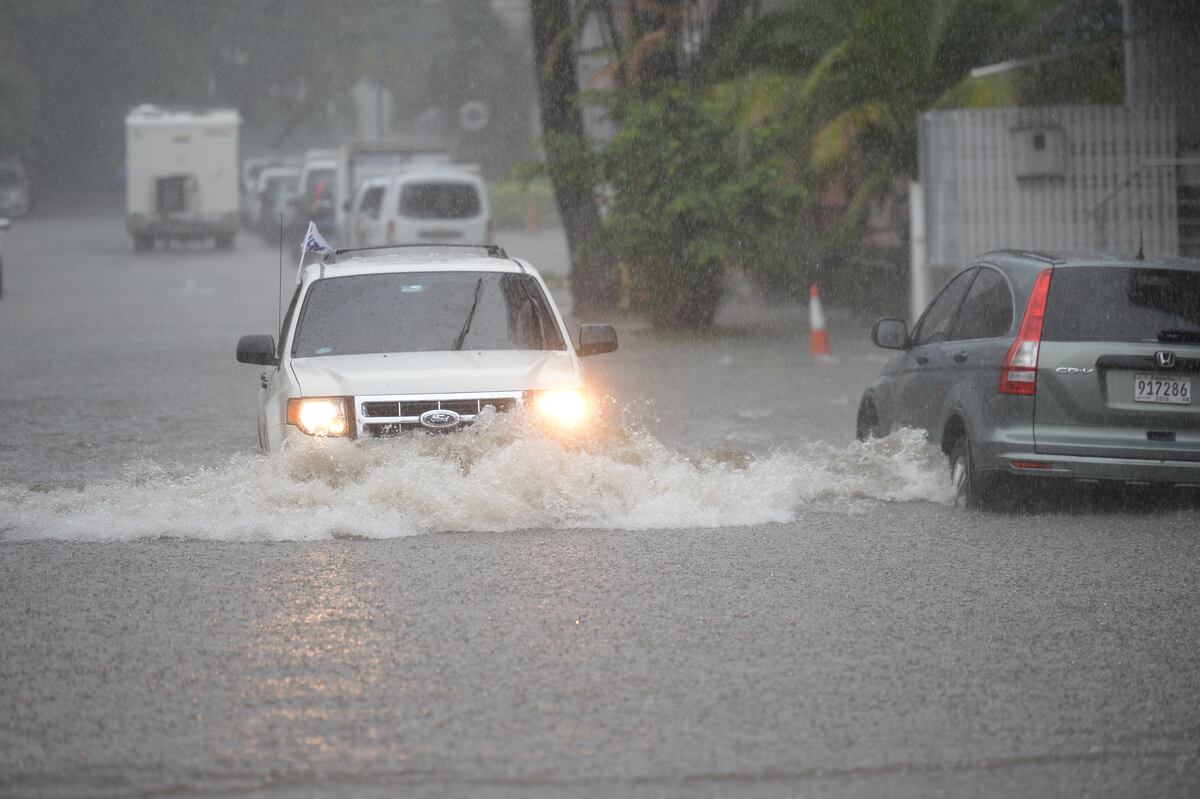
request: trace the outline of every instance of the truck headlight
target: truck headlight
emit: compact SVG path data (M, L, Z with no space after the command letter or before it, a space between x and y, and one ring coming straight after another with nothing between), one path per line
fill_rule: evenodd
M576 427L585 420L587 409L587 402L584 391L577 389L541 391L533 396L533 405L539 416L561 427Z
M331 398L297 398L288 400L287 411L287 422L296 426L308 435L337 437L347 435L348 427L345 398L339 397Z

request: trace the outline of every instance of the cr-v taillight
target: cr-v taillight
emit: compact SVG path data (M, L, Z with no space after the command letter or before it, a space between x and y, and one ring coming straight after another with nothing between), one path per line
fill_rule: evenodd
M998 389L1001 394L1022 395L1034 395L1036 391L1036 377L1040 344L1047 297L1052 271L1048 268L1037 276L1026 308L1018 335L1009 349L1002 365Z
M389 219L386 226L386 241L389 245L395 243L395 220Z

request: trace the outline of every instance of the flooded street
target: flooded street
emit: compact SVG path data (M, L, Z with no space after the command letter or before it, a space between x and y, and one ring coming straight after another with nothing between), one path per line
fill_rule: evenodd
M135 255L120 217L28 219L6 234L0 357L0 794L20 795L458 796L791 796L1193 795L1200 790L1200 580L1200 513L1194 503L1129 511L1103 507L1020 515L969 513L954 507L945 460L913 433L853 443L856 401L884 359L868 342L869 320L830 310L835 363L815 363L808 354L806 311L734 290L711 337L683 340L619 318L620 351L587 362L606 403L606 431L568 443L533 434L511 419L488 419L462 434L323 448L273 459L256 452L255 411L259 368L234 362L239 334L277 331L278 252L243 233L232 253L199 248ZM565 311L565 251L558 233L501 234L499 242L540 268ZM291 291L296 255L291 240L284 255L284 291Z

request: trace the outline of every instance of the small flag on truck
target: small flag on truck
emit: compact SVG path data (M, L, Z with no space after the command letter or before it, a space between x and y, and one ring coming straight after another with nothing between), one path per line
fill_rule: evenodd
M303 267L313 263L317 263L334 254L334 250L322 236L314 222L310 222L302 245L300 266L297 276L297 283L301 283Z

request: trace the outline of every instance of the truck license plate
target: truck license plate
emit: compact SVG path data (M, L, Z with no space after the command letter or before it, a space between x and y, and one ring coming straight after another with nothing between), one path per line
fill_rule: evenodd
M1140 373L1135 375L1135 386L1134 401L1139 402L1176 404L1191 405L1192 390L1190 378L1166 377L1161 375Z

